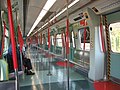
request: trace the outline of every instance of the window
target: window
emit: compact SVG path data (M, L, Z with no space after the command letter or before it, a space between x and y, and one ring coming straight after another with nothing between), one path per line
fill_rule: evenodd
M73 47L75 47L75 45L74 34L72 30L72 39Z
M54 45L54 36L51 36L51 45Z
M86 28L86 34L85 45L85 51L90 51L90 32L89 28ZM80 29L79 31L81 38L80 36L81 40L81 46L80 44L81 50L84 50L84 31L85 29Z
M9 38L9 33L7 29L6 29L4 41L4 50L3 53L5 54L9 52L7 52L9 47L8 48L9 44L9 40L8 36Z
M57 34L56 39L56 46L58 46L62 47L62 43L61 34Z
M110 24L109 28L110 32L110 36L111 44L111 50L114 52L120 53L120 22L116 23L114 23Z

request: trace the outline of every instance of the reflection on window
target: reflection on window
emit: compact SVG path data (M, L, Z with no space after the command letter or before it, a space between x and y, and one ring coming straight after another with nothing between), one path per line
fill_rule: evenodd
M9 43L9 39L8 36L9 38L9 33L7 29L6 29L4 42L4 49L3 53L6 54L8 50L9 46L8 48Z
M51 36L51 44L54 45L54 36Z
M86 34L85 45L85 51L90 51L90 32L89 28L86 28ZM81 50L84 50L84 31L85 29L80 29L79 31L81 38L80 36L81 40L81 45L80 46Z
M61 34L58 34L56 38L56 46L62 47L62 43Z
M110 24L109 28L110 32L111 46L112 51L115 52L120 53L120 22L116 23Z
M72 30L72 39L73 47L75 47L75 45L74 34Z

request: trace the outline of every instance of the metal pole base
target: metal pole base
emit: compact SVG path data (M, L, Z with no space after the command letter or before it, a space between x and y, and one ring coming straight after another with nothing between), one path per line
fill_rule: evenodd
M18 73L18 69L15 69L15 80L16 78L15 83L15 90L20 90L19 85L19 80Z
M107 76L105 74L103 81L109 81L107 78Z
M52 74L50 72L46 75L48 76L52 76Z

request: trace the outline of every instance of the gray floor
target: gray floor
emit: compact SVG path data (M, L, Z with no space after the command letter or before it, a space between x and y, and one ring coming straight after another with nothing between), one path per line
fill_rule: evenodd
M39 53L37 53L37 50L32 50L34 49L30 50L30 48L28 52L27 51L27 56L30 58L33 65L33 68L35 72L35 75L26 75L20 76L20 90L68 90L68 84L67 75L67 71L66 67L57 66L56 63L57 61L53 58L54 59L48 58L43 57L43 55ZM70 68L69 71L69 90L94 90L92 83L89 82L85 77L81 75L72 68ZM49 73L53 74L49 76L48 73ZM49 65L49 61L50 59L50 63Z

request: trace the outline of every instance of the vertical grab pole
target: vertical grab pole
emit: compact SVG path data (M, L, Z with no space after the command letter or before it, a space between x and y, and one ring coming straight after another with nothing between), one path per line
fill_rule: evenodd
M49 55L49 52L50 52L50 27L48 27L48 58L51 58L51 56ZM46 75L50 76L52 75L50 71L50 59L49 59L49 71L48 71L48 74ZM50 56L50 57L49 56Z
M110 80L110 75L111 61L111 52L110 54L111 50L110 39L109 29L107 21L107 17L105 16L104 15L105 25L106 34L107 48L107 80Z
M8 12L8 16L10 27L10 35L12 48L12 52L13 62L15 73L15 79L16 77L15 84L15 90L19 90L19 86L18 77L18 66L17 62L16 49L15 39L14 34L14 30L13 21L12 14L11 1L9 0L7 0Z
M103 27L102 18L102 14L100 17L100 35L102 46L102 50L104 54L105 52L105 47L104 40L103 31Z
M85 52L85 48L86 38L86 28L84 28L84 42L83 49Z
M102 46L102 52L105 53L106 51L105 47L105 43L104 38L105 40L103 27L103 23L102 19L103 21L103 16L101 14L100 19L100 35ZM104 81L107 81L107 70L105 66L107 66L106 60L104 60ZM105 56L104 57L105 59Z
M86 33L87 35L86 27L84 29L84 40L83 51L83 55L84 57L85 51L86 39ZM82 58L83 64L84 69L85 67L85 62L84 58ZM86 22L85 21L85 26L86 26Z
M67 90L69 90L69 18L68 5L68 0L66 0L67 4L67 14L66 27L66 52L67 66Z
M62 40L62 44L63 50L62 55L63 53L63 58L65 58L65 45L64 34L63 36L64 32L63 31L61 36Z
M54 53L56 53L56 36L58 35L54 34Z
M20 23L18 26L18 40L20 47L19 46L20 55L21 67L22 71L24 71L23 67L22 54L23 41L22 36L20 29ZM23 54L25 54L24 52ZM23 74L23 76L24 76L24 75Z
M42 33L41 31L40 38L40 46L42 49Z

